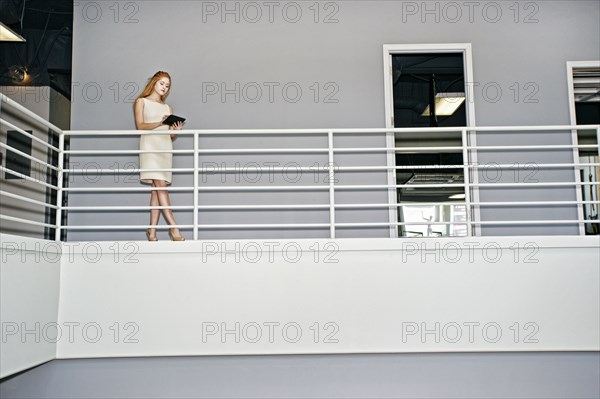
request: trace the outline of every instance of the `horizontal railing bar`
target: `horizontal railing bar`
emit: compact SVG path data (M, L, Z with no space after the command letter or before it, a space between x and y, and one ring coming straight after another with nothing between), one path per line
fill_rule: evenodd
M198 191L277 191L286 190L290 191L311 190L328 190L329 186L261 186L257 187L245 186L221 186L199 187ZM63 191L78 192L133 192L138 191L142 192L159 191L194 191L193 187L147 187L103 187L101 188L64 188Z
M17 102L11 99L4 94L0 93L0 101L4 102L13 108L19 111L34 120L53 130L59 134L64 134L64 131L53 124L47 121L33 112L28 109Z
M67 187L62 190L68 192L133 192L138 191L142 192L159 191L193 191L193 187L103 187L99 188L79 187Z
M399 170L409 170L432 169L462 169L465 165L415 165L391 166L337 166L337 165L333 167L335 172L346 171L362 171L360 170L369 171L374 171Z
M296 210L303 209L329 209L331 205L325 204L303 204L301 205L202 205L198 206L198 210L257 210L286 209ZM193 209L193 206L77 206L69 207L67 206L60 209L77 211L80 210L139 210L162 209ZM464 203L458 202L451 202L447 203L426 203L404 204L336 204L334 208L380 208L399 207L422 206L445 205L464 205Z
M192 172L195 170L192 168L157 168L137 169L139 168L131 169L122 168L116 169L80 169L65 169L64 173L78 174L81 173L89 173L90 175L99 173L102 174L107 174L136 173L154 171L164 171L176 173L179 172Z
M244 224L224 224L202 225L198 225L199 229L218 229L222 228L229 229L246 229L279 228L330 228L330 223L305 223L303 224L262 224L258 225Z
M193 229L195 225L192 224L188 225L84 225L74 225L76 226L71 225L61 227L65 230L133 230L142 229L155 228L159 230L163 230L172 228L185 229Z
M544 126L511 126L477 127L465 127L466 131L487 132L502 132L500 133L509 132L534 131L540 131L544 133L548 131L577 130L591 130L596 129L600 127L600 125L548 125Z
M57 186L35 179L25 175L11 170L2 166L0 166L0 171L3 171L16 176L23 179L51 188L55 190L59 189L58 188Z
M85 130L65 131L65 135L72 136L131 136L135 136L159 134L194 135L194 134L205 135L260 135L265 134L269 135L274 134L288 134L292 133L301 134L327 134L328 130L297 129L294 131L286 131L286 129L275 130L271 129L259 130L261 129L219 129L213 130L207 129L197 130L186 129L182 130L177 130L177 134L172 130L90 130Z
M378 170L410 170L433 169L461 169L465 167L476 169L484 169L488 168L495 169L514 168L521 169L527 167L552 168L568 168L577 167L600 166L600 163L567 163L545 164L539 164L534 162L524 163L516 162L512 164L480 164L476 165L470 164L458 165L414 165L390 166L335 166L335 172L343 171Z
M329 209L331 205L323 204L300 205L204 205L198 206L198 210L259 210L282 209L300 210L301 209ZM398 207L437 206L448 206L465 205L464 202L457 201L455 202L433 202L411 203L387 204L383 203L351 204L334 204L335 209L383 208ZM471 205L484 206L537 206L562 205L600 204L600 200L594 201L530 201L496 202L471 202ZM60 209L72 211L99 210L144 210L159 209L190 210L194 208L193 206L71 206L67 206Z
M386 227L393 226L416 225L465 225L469 224L465 221L461 222L435 222L430 222L352 222L336 223L336 227Z
M291 191L310 190L329 190L329 186L320 185L306 186L297 186L293 185L285 186L278 186L210 186L199 187L197 191L276 191L287 190ZM115 192L120 191L124 192L133 191L152 191L156 190L179 191L192 191L194 187L166 187L162 188L156 187L103 187L99 188L64 188L63 191L69 191L94 192L111 191ZM406 187L415 188L432 188L455 187L462 187L465 185L456 183L458 184L422 184L417 186L412 185L340 185L335 187L336 190L371 189L404 188Z
M379 152L391 151L395 152L408 151L424 151L434 150L437 152L441 150L452 150L463 151L463 146L419 146L417 147L394 147L390 148L384 147L347 148L342 148L334 149L334 152ZM483 150L514 149L561 149L584 148L598 148L598 145L592 144L586 144L576 145L566 144L564 145L504 145L500 146L496 145L490 145L466 146L465 148L469 150Z
M524 183L469 183L469 186L474 187L540 187L544 186L551 187L578 186L599 185L600 182L532 182L528 183L522 182Z
M329 228L329 223L318 223L313 224L262 224L258 225L244 224L216 224L198 225L199 229L240 228L260 229L261 228ZM193 225L124 225L101 225L91 226L85 225L87 226L64 226L64 230L94 230L98 229L107 230L127 230L153 228L164 229L170 228L189 229L193 228Z
M310 205L303 204L301 205L202 205L198 206L198 210L250 210L273 209L290 209L294 210L299 209L329 209L329 205L308 204ZM63 207L64 210L139 210L162 209L193 209L193 206L75 206L73 207Z
M278 186L208 186L199 187L197 191L275 191L288 190L292 191L307 190L329 190L328 186L321 185L303 186L297 186L293 185L285 186L280 185ZM384 184L380 185L336 185L334 190L378 189L401 188L421 189L426 188L436 188L465 187L464 183L440 183L436 184L406 184L388 185ZM469 183L468 186L473 187L552 187L600 185L600 182L534 182L532 183ZM101 187L99 188L63 188L64 191L98 192L105 191L121 192L136 191L153 191L157 190L178 191L192 191L194 187L166 187L162 188L158 187Z
M499 202L471 202L471 205L486 206L530 206L543 205L541 206L550 205L569 205L592 204L600 204L600 199L595 201L521 201Z
M331 205L324 204L278 205L271 204L267 205L202 205L198 206L198 210L257 210L286 209L296 210L303 209L329 209ZM186 210L193 209L193 206L73 206L61 207L61 209L74 211L85 210L139 210L162 209L173 209ZM436 203L393 204L336 204L334 208L380 208L399 207L422 206L445 205L464 205L464 202L449 202L444 204Z
M255 149L211 149L197 150L201 154L243 154L266 153L280 154L299 153L327 153L328 149L301 148L297 149L267 148L257 148ZM377 152L428 151L462 151L464 147L458 146L440 146L436 147L422 146L423 147L369 148L344 148L334 149L334 153L354 153ZM561 149L586 148L599 148L597 145L515 145L513 146L488 146L466 147L467 150L522 150ZM186 154L193 154L195 150L67 150L63 153L72 155L107 154L124 154L161 153Z
M448 202L444 203L434 202L410 203L398 203L394 204L382 203L375 203L341 204L334 204L335 208L343 209L362 208L386 208L422 206L427 206L446 205L450 206L455 205L465 205L465 201L458 201L454 202Z
M587 224L594 223L600 223L598 220L581 219L579 220L532 220L510 221L473 221L472 224L489 225L501 225L505 224L509 225L512 224L530 224L534 225L553 224L578 224L583 223Z
M55 228L56 226L55 225L46 223L33 221L26 219L9 216L0 214L0 219L2 219L21 223L35 225L47 227L51 228Z
M273 228L330 228L330 223L305 223L301 224L204 224L198 225L198 229L250 229ZM127 230L153 228L162 229L172 228L187 229L193 228L193 225L94 225L87 225L85 226L62 226L66 230ZM359 222L345 222L335 223L335 227L387 227L395 225L399 226L428 225L426 226L441 225L454 225L458 226L467 225L467 221L455 222L370 222L363 223ZM542 220L496 221L472 221L471 224L535 224L539 225L548 224L555 224L600 223L598 220Z
M465 147L469 150L481 151L482 150L530 150L528 149L539 150L565 149L584 148L599 148L599 145L496 145L484 146L477 145L479 146L471 146Z
M230 154L242 154L247 153L251 154L256 153L279 153L283 154L292 153L327 153L329 149L311 148L285 149L279 148L253 148L251 149L208 149L198 150L198 154L223 154L221 153Z
M20 133L43 145L44 146L53 150L57 152L59 151L59 148L54 146L39 138L9 122L5 120L0 118L0 123L7 127Z
M500 169L532 167L546 168L577 167L596 166L600 166L600 163L559 163L549 164L532 162L523 163L516 162L512 164L490 164L466 165L471 168L477 169L492 168L496 168Z
M318 173L329 173L328 169L311 166L277 167L263 166L265 167L247 166L241 167L218 167L214 169L206 167L201 167L197 172L202 174L207 173L215 174L236 172L243 173L254 171L282 172L297 171L304 171ZM151 171L166 171L175 173L194 172L194 168L162 168L140 169L136 168L100 169L79 169L66 169L62 172L72 174L89 173L116 174L135 173ZM380 166L367 166L349 167L337 166L333 168L337 172L366 170L364 171L405 170L436 169L459 169L464 167L465 165L414 165L410 166L398 166L394 167ZM526 167L549 168L600 166L600 163L562 164L551 164L522 163L518 164L466 165L471 168L481 169L490 168L494 169L513 168L520 169Z
M464 129L470 132L496 132L507 133L527 131L539 131L543 133L556 132L571 130L592 130L597 129L600 125L550 125L546 126L497 126L475 127L446 127L424 128L357 128L283 129L192 129L179 130L174 134L173 130L149 131L125 130L76 130L64 131L64 135L77 136L90 136L156 134L156 133L165 134L190 135L194 134L205 135L236 135L240 134L247 135L276 134L326 134L330 132L341 134L363 134L408 133L431 132L455 132L460 133Z
M329 209L330 206L326 204L303 204L299 205L202 205L198 206L198 210L232 210L237 209L244 210L248 209L249 210L277 209L289 209L293 210L300 209Z
M422 188L437 188L460 187L464 187L463 183L434 183L430 184L420 184L416 185L406 184L388 185L384 184L378 185L336 185L334 190L342 190L365 189L378 189L401 188L415 188L413 189Z
M76 155L86 155L95 154L104 155L133 154L156 153L160 153L183 154L193 154L194 150L65 150L63 154Z
M317 170L315 167L258 167L243 166L245 167L229 167L213 169L200 167L198 171L199 174L208 173L213 173L215 174L229 172L243 172L268 170L270 172L307 171L319 173L329 173L327 169L322 168ZM107 173L137 173L147 171L159 171L182 172L193 172L194 168L178 168L170 169L166 168L160 169L156 168L140 169L137 168L133 169L120 168L118 169L76 169L64 170L65 173Z
M181 205L183 206L70 206L62 207L61 210L75 211L98 210L144 210L161 209L184 210L191 210L195 207L191 206L187 206Z
M2 195L13 198L18 199L18 200L33 203L41 206L48 207L53 209L57 209L59 208L55 205L32 199L19 195L0 190L0 195Z
M383 227L397 225L399 226L406 225L467 225L467 221L461 221L459 222L400 222L362 223L336 223L336 227ZM589 220L548 220L538 221L534 220L508 221L489 221L481 222L471 221L472 224L531 224L565 224L588 223L599 223L600 221L596 220Z
M384 152L419 151L434 151L438 152L442 150L447 151L460 151L464 150L462 146L422 146L418 147L396 147L392 148L382 147L376 147L354 148L341 148L333 149L334 153L343 153L366 152Z
M39 159L32 156L14 148L3 143L0 143L0 148L4 148L14 153L22 156L33 161L42 165L58 172L58 167L49 164L45 161L39 160Z

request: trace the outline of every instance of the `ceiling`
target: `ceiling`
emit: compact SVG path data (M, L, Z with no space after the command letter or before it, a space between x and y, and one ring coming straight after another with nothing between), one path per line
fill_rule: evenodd
M33 30L38 29L43 30L48 22L47 30L59 30L64 27L72 27L73 15L73 0L2 0L0 3L0 20L12 29L18 32L23 29L28 30Z
M72 55L73 0L0 0L0 21L26 39L26 43L16 43L4 42L0 43L0 85L5 85L51 86L70 99Z

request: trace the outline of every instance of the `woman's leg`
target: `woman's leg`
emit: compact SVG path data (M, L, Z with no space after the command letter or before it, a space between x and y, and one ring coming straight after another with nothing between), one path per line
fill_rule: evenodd
M160 210L158 209L151 209L150 214L150 225L154 226L158 224L160 216ZM150 206L160 206L159 202L158 195L156 190L152 190L151 193ZM151 228L150 230L149 228L149 233L150 237L155 237L156 235L156 229Z
M157 195L160 206L171 206L170 198L167 190L157 190ZM176 222L173 213L171 209L162 209L163 216L169 225L176 225ZM166 181L162 180L153 180L153 186L162 188L167 187ZM180 236L179 228L173 228L172 231L174 236Z

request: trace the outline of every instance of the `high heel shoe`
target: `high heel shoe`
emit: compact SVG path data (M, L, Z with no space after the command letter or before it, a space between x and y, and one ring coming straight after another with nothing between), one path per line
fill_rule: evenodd
M171 241L185 241L185 239L184 237L180 235L181 236L174 236L172 232L172 229L169 229L168 231Z
M150 229L149 227L146 231L146 234L148 241L158 241L158 238L155 236L150 236Z

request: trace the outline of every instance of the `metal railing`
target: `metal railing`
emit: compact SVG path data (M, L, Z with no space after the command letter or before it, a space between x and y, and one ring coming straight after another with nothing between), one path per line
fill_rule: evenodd
M599 167L600 163L580 163L575 151L583 149L600 153L598 145L559 144L525 145L476 145L477 134L496 133L540 132L551 133L581 130L595 130L600 143L600 126L526 126L490 127L336 129L224 129L180 130L177 135L193 137L193 148L168 151L174 155L192 155L192 167L164 169L96 169L95 173L138 173L144 171L167 171L192 174L192 185L160 188L154 187L64 187L63 182L67 175L90 173L87 169L65 168L65 156L81 156L124 155L137 157L140 153L156 153L162 151L118 150L65 150L65 138L72 137L100 136L107 137L139 136L161 133L160 131L63 131L0 93L2 102L22 114L59 134L59 146L54 147L1 118L3 125L29 137L52 151L58 151L58 165L51 165L0 142L0 146L58 172L58 183L54 185L19 173L0 165L1 171L57 191L56 203L45 203L2 190L0 195L57 210L56 225L1 214L0 219L55 228L55 240L60 240L62 230L120 230L145 229L149 227L192 229L193 239L197 241L199 229L329 229L329 238L336 238L337 230L347 228L405 228L411 226L435 226L466 225L466 235L476 234L482 226L555 225L569 225L582 226L599 223L597 219L586 218L581 210L584 205L600 205L599 199L582 200L580 196L581 187L597 187L599 183L580 181L578 170L583 167ZM327 157L327 163L321 172L329 176L323 185L260 185L232 186L218 185L208 186L199 184L199 175L208 172L199 167L200 155L239 154L260 154L320 154ZM397 192L406 189L442 189L451 187L462 188L465 201L453 201L451 205L462 205L466 208L465 221L400 221L394 213L405 208L428 205L440 206L449 204L436 202L397 203L392 201L371 203L336 203L336 193L354 190ZM536 163L538 169L573 169L573 179L569 181L525 182L480 182L480 173L491 167L499 169L519 168L524 165L509 163L478 163L477 157L491 151L543 153L557 151L573 151L573 162ZM192 223L171 226L129 225L61 225L61 214L71 211L146 211L165 208L192 211ZM149 192L153 190L194 193L192 205L156 206L62 206L64 193ZM329 211L329 221L321 223L206 224L199 223L198 216L200 210L320 210ZM203 192L272 192L283 191L297 191L313 190L327 192L330 200L326 203L312 204L199 205L199 194ZM207 135L239 136L266 135L286 136L291 134L326 138L327 146L322 148L235 148L205 149L199 147L200 137ZM336 166L335 155L366 153L378 154L415 153L433 151L462 153L463 164L447 165L368 165ZM361 135L400 136L416 132L423 133L459 133L462 145L438 146L335 147L334 142L336 135ZM546 206L571 206L579 208L578 219L510 220L483 220L479 213L487 207L542 207ZM480 198L481 191L490 188L562 188L573 189L577 196L575 200L514 201L485 201ZM460 169L464 180L460 183L400 184L395 180L396 171L427 169ZM336 222L336 210L382 209L390 211L388 220L383 222ZM388 176L388 184L337 184L336 178L340 172L380 172ZM210 173L240 173L239 169L226 167ZM314 170L313 166L300 166L299 170ZM275 166L272 171L284 171Z

